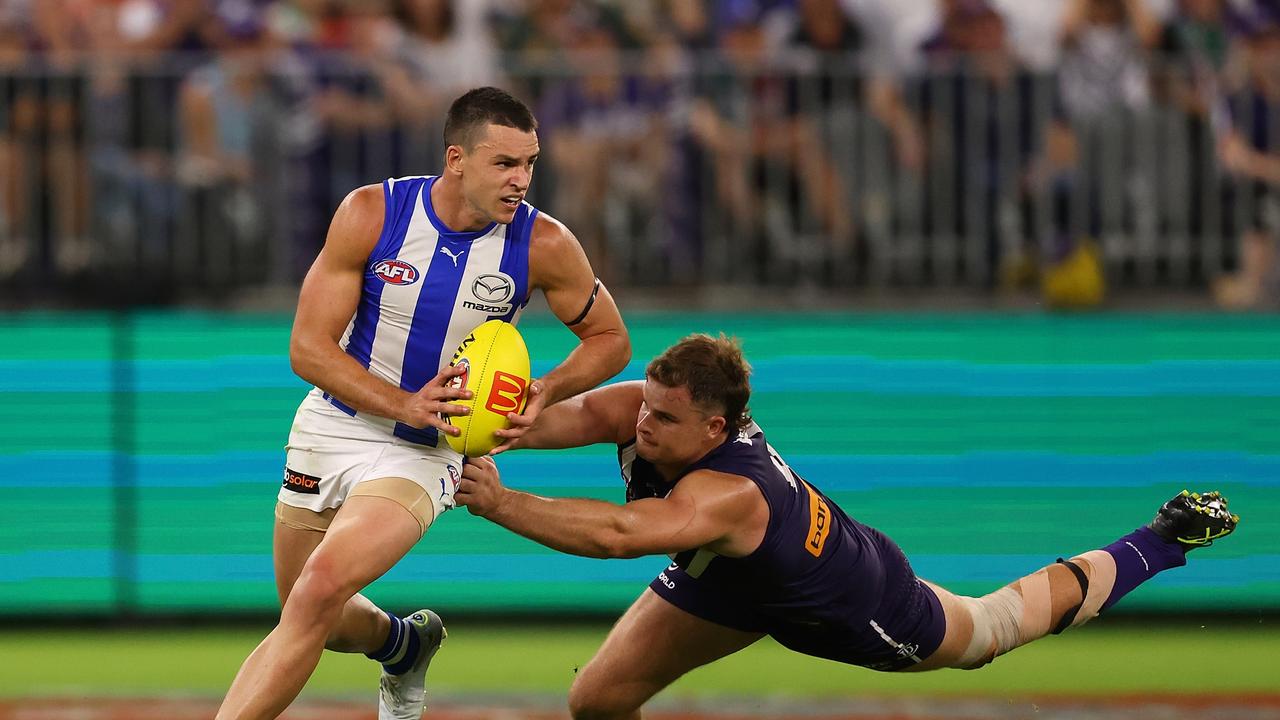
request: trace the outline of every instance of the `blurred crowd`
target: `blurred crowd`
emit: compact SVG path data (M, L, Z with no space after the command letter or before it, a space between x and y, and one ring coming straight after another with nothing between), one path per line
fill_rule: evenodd
M1035 287L1056 303L1085 306L1100 301L1108 276L1153 276L1208 290L1223 307L1254 308L1280 297L1275 243L1280 232L1280 0L194 0L0 0L0 286L16 296L37 295L54 277L75 288L107 276L115 294L159 301L183 284L230 291L247 284L296 282L322 242L328 216L347 190L385 177L439 171L441 116L452 98L474 85L501 84L530 102L542 123L543 158L531 198L571 226L608 280L629 284L811 282L823 286L886 281L913 286L962 281L990 288ZM1130 252L1141 238L1180 238L1157 253Z

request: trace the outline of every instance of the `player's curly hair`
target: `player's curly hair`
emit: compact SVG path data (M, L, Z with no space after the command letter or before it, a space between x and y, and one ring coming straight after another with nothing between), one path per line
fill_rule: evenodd
M699 333L687 336L652 360L646 368L646 377L668 387L687 387L696 406L714 413L722 411L727 423L727 430L731 435L752 422L748 406L751 391L750 382L751 367L744 357L739 340L722 334L717 337Z
M499 88L486 86L472 89L456 99L451 105L447 115L443 134L446 145L458 145L469 151L477 140L475 131L491 123L529 132L536 131L538 124L529 107L509 93Z

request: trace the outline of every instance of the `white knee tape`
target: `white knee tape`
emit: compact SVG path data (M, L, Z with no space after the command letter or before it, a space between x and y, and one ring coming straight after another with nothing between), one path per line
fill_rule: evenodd
M987 610L980 600L976 598L961 596L956 596L968 610L972 619L973 629L971 640L964 652L955 665L956 667L967 668L977 665L993 654L995 644L991 632L991 624L987 619Z
M1052 613L1052 593L1049 576L1047 569L1042 569L1016 582L1023 599L1023 611L1021 619L1020 645L1045 636L1050 632L1053 620Z
M1015 584L1007 586L982 598L982 603L987 607L998 656L1017 647L1021 640L1021 624L1024 608L1024 598Z
M1023 597L1014 584L980 598L961 597L969 611L973 621L973 637L957 665L968 666L987 658L1000 655L1018 646L1021 642L1021 624L1024 607Z

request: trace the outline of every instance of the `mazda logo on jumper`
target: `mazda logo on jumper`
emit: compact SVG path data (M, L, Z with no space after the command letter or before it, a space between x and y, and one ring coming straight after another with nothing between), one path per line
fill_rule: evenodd
M513 283L510 278L503 275L486 274L477 277L472 286L472 293L479 300L486 303L506 303L514 293Z

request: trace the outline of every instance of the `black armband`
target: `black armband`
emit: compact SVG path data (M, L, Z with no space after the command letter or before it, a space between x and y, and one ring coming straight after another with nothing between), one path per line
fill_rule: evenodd
M601 286L601 281L597 277L594 282L593 289L589 298L584 307L577 317L571 321L564 323L568 326L575 325L583 321L593 306Z

